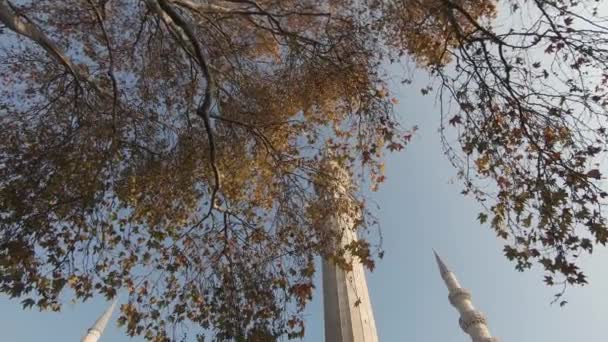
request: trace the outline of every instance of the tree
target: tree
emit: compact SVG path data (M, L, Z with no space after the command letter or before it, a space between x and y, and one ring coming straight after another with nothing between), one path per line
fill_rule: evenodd
M458 128L458 141L463 153L457 151L444 135L447 154L458 168L465 183L465 193L471 194L483 203L490 213L479 214L482 224L488 217L498 236L507 240L504 251L507 258L516 262L516 268L523 271L538 262L546 271L545 282L549 285L563 285L563 289L555 296L558 301L568 285L583 285L587 280L576 260L583 253L591 253L594 245L605 245L608 240L605 211L607 193L602 183L601 163L606 153L606 80L608 30L598 13L599 1L506 1L501 4L506 16L523 19L510 21L510 27L500 28L488 20L479 21L459 2L444 0L446 17L453 27L455 43L451 43L446 54L453 60L453 72L448 70L438 61L432 69L441 82L441 91L452 99L458 107L457 113L450 113L444 124ZM458 24L464 18L466 25Z
M23 305L60 310L59 296L69 290L81 301L99 293L110 298L120 291L129 293L129 303L122 306L120 321L131 335L140 334L157 341L173 340L190 326L192 335L214 335L218 340L271 339L284 334L294 338L305 333L301 313L311 295L315 255L340 261L346 250L331 248L341 237L323 226L329 215L360 210L354 229L366 231L376 224L357 186L321 206L316 189L334 185L335 172L326 165L337 165L358 180L369 176L373 188L382 181L382 153L403 149L412 136L397 124L382 65L387 60L405 63L404 54L437 77L442 92L458 103L459 113L450 113L449 126L457 127L463 152L457 151L445 136L447 154L461 171L467 191L489 206L493 228L510 242L505 253L523 269L537 259L551 273L562 274L570 284L585 281L571 257L606 240L599 167L588 168L603 151L603 77L584 79L585 72L603 71L605 29L592 14L586 15L576 4L542 1L431 1L265 0L17 1L0 0L1 45L0 118L4 129L0 133L0 292L24 299ZM538 16L505 33L491 26L503 10L523 11ZM373 267L372 241L363 240L348 249L369 267ZM539 48L554 59L536 54ZM596 118L595 124L580 115Z
M311 295L315 255L339 258L344 251L328 249L333 239L320 223L329 215L354 205L366 211L361 194L354 192L325 207L314 206L317 197L313 184L332 179L321 165L322 156L331 150L332 160L350 171L370 173L379 182L383 148L400 149L406 142L392 114L390 100L378 66L381 60L364 17L351 2L254 1L219 1L211 3L184 0L112 1L50 1L18 2L0 1L0 20L4 25L2 40L1 120L0 203L1 208L0 287L3 293L24 299L24 306L60 310L59 296L69 288L82 301L97 293L110 297L126 291L130 301L122 307L120 321L131 335L141 334L156 342L179 337L181 328L197 326L193 333L210 334L221 340L254 336L302 335L301 312ZM369 248L358 248L360 258L371 266ZM374 226L370 215L357 222L360 228Z

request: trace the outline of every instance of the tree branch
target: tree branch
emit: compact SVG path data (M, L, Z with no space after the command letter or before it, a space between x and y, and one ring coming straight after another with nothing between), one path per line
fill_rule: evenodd
M17 13L14 6L7 0L0 0L0 22L6 25L9 29L18 34L29 38L49 53L54 59L65 67L78 81L90 83L89 78L78 66L74 64L60 48L43 32L39 29L37 25L23 14Z
M220 187L220 173L216 163L216 152L214 136L210 121L210 113L213 95L216 91L215 81L210 72L201 44L196 38L194 30L191 26L171 5L168 0L157 0L159 1L148 0L148 3L156 2L162 11L171 21L172 25L177 26L178 32L182 32L192 46L194 56L207 82L202 104L197 109L197 115L202 119L207 134L209 149L209 155L212 171L214 175L214 184L212 189L209 212L215 208L215 198ZM188 53L188 48L184 46L183 47ZM159 9L153 4L152 4L157 11Z

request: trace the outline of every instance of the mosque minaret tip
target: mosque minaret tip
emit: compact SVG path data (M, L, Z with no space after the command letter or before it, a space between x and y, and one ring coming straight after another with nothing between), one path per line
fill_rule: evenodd
M483 313L479 311L473 306L471 294L469 291L461 287L454 273L450 271L446 265L436 252L433 250L441 276L448 289L449 293L448 297L451 304L457 309L460 314L459 324L463 331L469 335L473 342L498 342L499 338L492 337L487 325L487 321Z
M92 327L88 329L87 334L82 338L81 342L97 342L100 338L107 325L111 318L114 309L117 303L116 298L106 310L97 320Z

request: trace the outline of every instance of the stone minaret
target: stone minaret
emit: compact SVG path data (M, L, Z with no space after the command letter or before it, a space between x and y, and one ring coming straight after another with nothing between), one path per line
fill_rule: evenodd
M486 319L483 313L475 309L471 300L471 293L467 290L462 288L454 274L447 267L438 255L434 252L440 273L449 291L449 302L459 311L460 315L459 323L462 330L470 336L473 342L498 342L498 338L492 337L488 328Z
M359 262L352 262L353 269L348 273L329 261L323 260L322 270L323 282L325 342L378 342L378 338L363 267ZM321 203L326 196L345 199L345 188L350 186L350 177L335 163L330 162L325 164L326 168L324 171L329 173L336 180L335 184L318 189L321 195ZM332 232L338 232L342 237L341 244L347 244L358 238L352 228L354 220L357 215L354 209L352 215L334 215L328 220L325 228Z
M82 338L81 342L97 342L101 336L110 319L117 302L116 298L110 306L104 313L100 316L92 327L88 329L87 334Z

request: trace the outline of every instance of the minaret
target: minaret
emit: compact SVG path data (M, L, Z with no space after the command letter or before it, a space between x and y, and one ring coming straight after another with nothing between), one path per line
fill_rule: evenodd
M113 311L117 303L117 298L112 303L109 308L107 308L105 312L100 316L92 327L88 329L87 334L82 338L81 342L97 342L101 336L111 317Z
M378 342L377 333L363 267L360 262L352 261L352 271L346 272L331 261L323 260L322 267L324 308L325 342ZM320 189L321 199L325 196L337 198L341 196L346 197L345 187L350 186L350 178L343 169L333 162L325 163L326 172L336 179L336 182ZM352 229L356 214L350 215L333 215L327 222L326 230L341 235L341 243L345 245L357 239L356 233Z
M470 336L473 342L499 342L498 338L492 337L488 328L486 319L483 313L475 309L471 300L471 293L467 290L462 288L453 272L450 271L441 259L436 252L434 252L441 276L443 279L449 292L449 302L459 311L460 315L459 323L462 330Z

